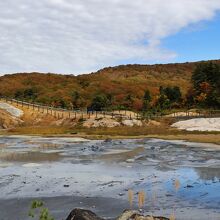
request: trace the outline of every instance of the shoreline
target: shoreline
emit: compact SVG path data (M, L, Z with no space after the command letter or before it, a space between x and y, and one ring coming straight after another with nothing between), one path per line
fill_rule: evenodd
M124 139L141 139L146 138L159 139L169 141L182 141L200 143L212 144L219 145L220 147L220 133L218 134L188 134L168 135L159 134L151 135L136 135L132 136L126 135L128 136L118 135L95 135L79 133L79 134L28 134L19 134L3 133L5 134L0 134L1 137L8 136L6 137L13 136L23 136L32 137L30 136L37 137L43 137L47 138L51 137L64 138L82 138L90 140L101 140L112 139L114 140L119 139L123 140Z

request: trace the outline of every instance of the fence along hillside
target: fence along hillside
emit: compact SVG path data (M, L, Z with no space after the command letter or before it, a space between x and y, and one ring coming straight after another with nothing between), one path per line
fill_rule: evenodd
M79 119L100 118L115 118L140 119L140 114L125 110L126 111L119 111L121 110L115 111L88 111L85 109L75 109L71 110L62 108L58 108L50 106L43 105L39 103L32 103L20 100L3 97L1 97L0 100L18 107L19 108L23 109L25 108L30 110L31 111L36 111L42 114L50 115L58 119Z
M5 97L1 97L0 100L18 107L22 109L25 108L31 111L36 111L42 114L50 115L57 119L73 119L78 120L76 119L105 118L112 118L119 119L117 118L132 119L138 119L136 120L145 119L153 119L165 117L166 118L171 118L186 119L204 117L220 117L220 110L201 110L191 111L187 110L179 112L175 112L171 114L167 115L163 115L162 113L151 114L143 112L142 113L138 113L127 110L104 111L88 111L85 109L76 109L70 110L62 108L58 108L44 105L39 103L32 103L20 100Z

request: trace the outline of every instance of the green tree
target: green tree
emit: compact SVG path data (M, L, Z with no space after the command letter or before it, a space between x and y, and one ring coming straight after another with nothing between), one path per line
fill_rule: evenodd
M150 102L152 101L152 98L149 90L146 90L144 94L143 101L143 111L145 111L149 110L150 106Z
M101 111L102 109L107 107L109 103L108 98L107 99L106 95L102 94L98 94L100 95L97 95L93 98L90 108L96 111Z
M80 95L78 91L74 91L72 94L72 103L74 108L78 108L79 106Z
M168 99L169 99L171 103L178 102L181 100L181 92L179 87L175 86L176 87L167 87L164 89L163 90L162 94L166 95Z
M170 107L170 101L165 94L161 94L158 99L157 103L157 107L162 110L167 109Z
M196 67L192 75L192 81L196 96L199 97L195 100L200 100L199 104L203 106L210 107L215 107L219 108L220 106L220 65L216 63L212 62L203 62ZM200 99L201 95L205 95L205 99Z
M38 92L36 88L32 87L34 88L29 88L25 90L24 91L23 95L24 99L30 100L34 101L37 97L38 96Z
M125 108L126 109L131 109L133 106L133 102L134 102L133 98L131 94L128 94L125 98L123 104L123 105Z

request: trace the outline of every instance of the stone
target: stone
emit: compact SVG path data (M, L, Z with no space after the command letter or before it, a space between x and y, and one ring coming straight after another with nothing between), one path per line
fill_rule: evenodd
M115 219L118 220L169 220L168 218L157 216L159 217L151 216L147 215L147 216L139 213L141 212L134 210L125 210L120 216ZM79 209L74 209L69 215L66 220L103 220L105 219L101 218L91 211L87 210Z
M126 210L115 220L169 220L168 218L157 216L159 217L155 216L157 217L153 216L145 216L141 214L140 213L140 212L132 210Z
M74 209L69 215L66 220L103 220L103 219L99 217L94 213L92 211L80 209Z
M122 125L130 127L137 126L141 126L144 124L139 120L133 119L131 120L127 119L122 121Z

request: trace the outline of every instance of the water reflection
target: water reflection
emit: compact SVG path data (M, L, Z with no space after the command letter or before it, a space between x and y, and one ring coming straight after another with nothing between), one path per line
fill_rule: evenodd
M220 181L220 169L218 168L217 168L201 167L199 168L197 168L195 169L200 178L200 179L204 180L219 181Z

